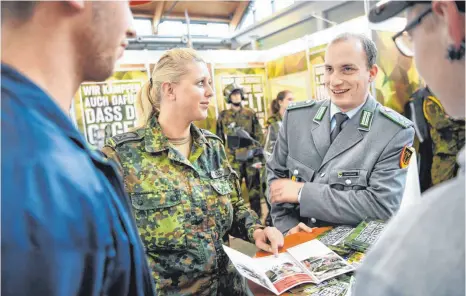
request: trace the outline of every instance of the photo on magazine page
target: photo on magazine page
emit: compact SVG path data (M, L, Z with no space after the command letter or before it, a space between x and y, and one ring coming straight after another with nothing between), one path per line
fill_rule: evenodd
M308 283L316 281L296 260L287 253L281 253L277 257L271 256L254 259L257 264L264 270L267 277L279 293L281 293L291 288L304 283Z
M319 284L308 284L293 288L288 292L292 295L309 296L348 296L350 291L351 283L352 276L345 274L339 276L335 278L330 279Z
M310 241L292 248L288 249L288 252L296 259L317 279L319 283L325 280L354 270L354 268L341 257L331 250L318 240L312 240Z

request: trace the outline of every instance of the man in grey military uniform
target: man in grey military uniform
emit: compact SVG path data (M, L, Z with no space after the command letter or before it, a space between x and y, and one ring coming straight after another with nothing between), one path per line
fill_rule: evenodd
M387 220L398 210L404 189L409 158L413 151L411 147L414 136L414 131L412 122L395 112L381 105L369 93L370 83L375 79L377 72L376 60L377 50L374 43L363 35L345 33L339 36L332 41L327 48L325 56L325 84L331 100L297 102L290 105L283 119L283 124L272 156L267 163L267 168L273 223L281 232L291 234L301 230L310 231L310 227L343 224L356 225L366 218Z

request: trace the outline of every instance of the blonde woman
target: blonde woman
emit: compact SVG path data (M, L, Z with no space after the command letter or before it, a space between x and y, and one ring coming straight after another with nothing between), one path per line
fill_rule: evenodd
M152 78L142 89L138 97L137 109L141 120L141 128L109 139L103 149L104 153L119 163L123 172L126 189L130 197L135 218L152 269L158 295L245 295L244 281L232 267L222 248L230 235L255 243L261 249L276 253L279 246L283 245L283 236L276 228L262 227L256 214L246 208L240 194L237 175L228 163L222 142L216 135L196 127L192 122L206 118L209 104L213 94L211 77L205 63L193 49L173 49L163 54L152 74Z

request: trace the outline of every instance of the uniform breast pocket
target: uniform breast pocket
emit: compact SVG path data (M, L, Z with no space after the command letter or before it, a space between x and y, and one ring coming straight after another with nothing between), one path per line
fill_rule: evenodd
M185 225L185 219L183 205L181 202L181 193L176 189L171 191L135 193L130 193L133 210L135 218L141 238L145 246L149 250L161 249L176 250L182 250L187 248Z
M366 189L368 185L367 180L367 171L358 169L335 169L337 170L332 170L329 176L329 185L334 189L343 191L346 190L362 190Z
M214 213L217 217L217 221L222 229L222 232L225 232L229 230L233 222L234 211L231 200L231 196L233 192L234 188L233 181L229 177L225 176L220 177L215 179L210 179L210 184L213 190L214 195L212 204Z
M315 171L311 168L297 160L289 156L288 155L286 164L288 171L289 169L289 176L291 179L296 172L297 181L302 182L309 182L313 180L314 175Z
M217 210L215 212L219 219L222 223L226 230L230 228L232 224L233 220L233 212L234 212L231 201L231 195L233 191L233 187L230 180L226 179L221 180L212 180L210 183L216 194L216 206L215 206Z

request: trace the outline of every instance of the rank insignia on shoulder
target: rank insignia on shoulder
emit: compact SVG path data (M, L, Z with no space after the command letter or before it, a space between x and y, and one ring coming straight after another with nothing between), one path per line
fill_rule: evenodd
M410 162L410 160L412 156L415 152L415 149L412 147L408 146L404 146L400 158L400 168L407 168Z
M383 106L379 109L380 111L380 113L393 122L403 127L403 128L407 128L413 125L412 124L412 123L401 115L393 110L385 106Z
M315 104L315 100L311 99L309 100L297 102L292 102L288 105L287 110L299 109L300 108L309 107Z
M141 135L140 135L136 132L129 132L117 135L116 135L110 138L110 140L114 142L113 144L116 146L129 141L135 141L140 140L144 137Z

